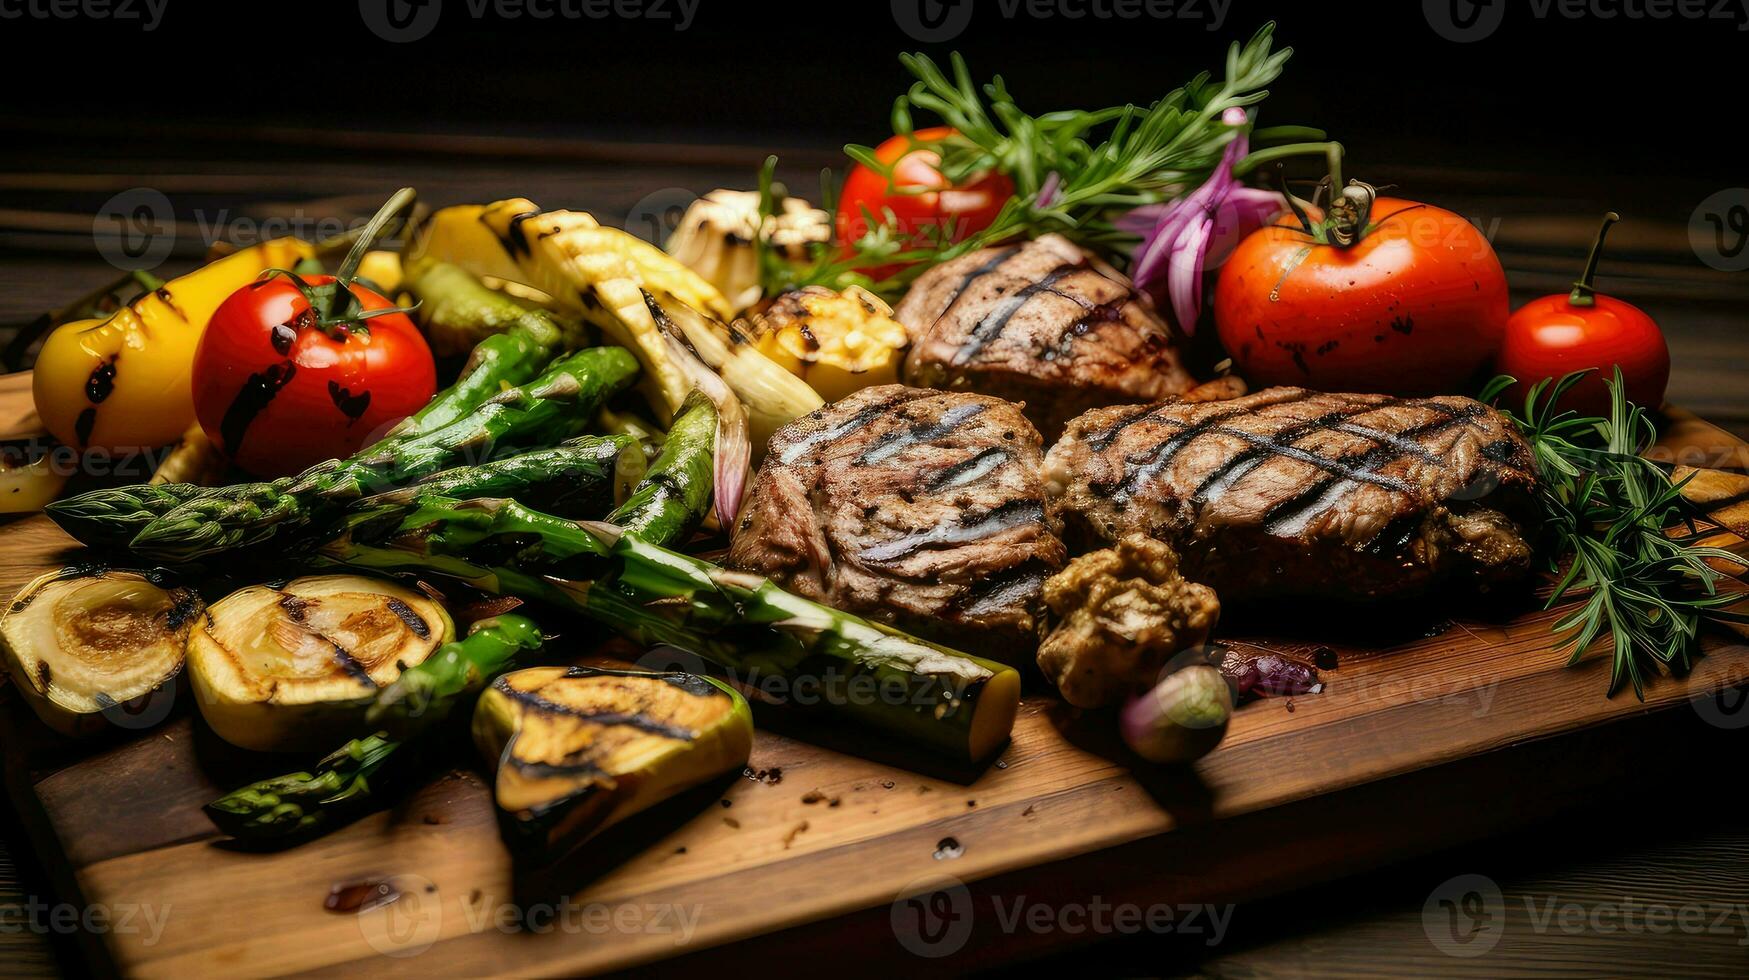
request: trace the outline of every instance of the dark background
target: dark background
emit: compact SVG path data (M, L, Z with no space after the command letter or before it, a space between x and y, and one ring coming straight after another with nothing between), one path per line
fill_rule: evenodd
M1350 4L1233 0L1219 29L1210 31L1209 0L1190 5L1202 19L1006 18L996 0L979 0L967 31L948 44L921 45L900 30L888 3L700 0L692 27L677 33L671 21L471 18L466 0L449 0L431 35L415 43L387 43L366 30L356 2L215 4L168 0L162 24L148 34L129 22L93 20L0 20L0 83L10 95L0 113L17 136L44 125L76 127L96 160L129 154L105 139L106 122L134 119L498 134L532 134L786 146L873 142L884 133L891 100L910 80L894 57L901 50L963 51L979 80L999 71L1031 111L1151 101L1202 69L1219 71L1226 44L1273 18L1296 54L1267 104L1263 122L1321 125L1349 146L1354 174L1388 173L1395 163L1485 168L1552 167L1577 175L1606 175L1624 185L1674 174L1727 180L1743 173L1725 151L1743 132L1742 66L1748 35L1722 20L1535 17L1531 2L1491 0L1507 9L1498 30L1482 41L1455 44L1434 32L1420 0Z

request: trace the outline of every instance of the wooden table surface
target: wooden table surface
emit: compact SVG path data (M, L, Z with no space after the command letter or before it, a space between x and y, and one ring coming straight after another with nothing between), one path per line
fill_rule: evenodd
M1184 936L1115 938L1052 960L1063 968L1110 967L1132 972L1247 976L1322 973L1391 975L1464 972L1478 975L1749 974L1749 909L1702 928L1617 927L1620 906L1668 906L1674 911L1727 909L1749 893L1749 824L1718 802L1732 797L1742 742L1739 733L1684 709L1568 744L1547 765L1591 765L1586 746L1633 774L1599 797L1571 800L1527 830L1314 890L1236 908L1220 943ZM236 135L187 127L174 133L140 131L136 156L123 167L93 160L74 131L23 133L0 158L0 324L15 325L100 285L117 275L93 248L92 219L116 193L141 186L162 190L178 209L172 271L193 265L216 227L249 236L285 215L315 230L333 215L366 213L395 186L411 182L432 205L524 195L546 207L586 208L608 223L648 232L650 217L715 186L745 186L767 148L628 145L508 138L420 139L338 133L257 134L256 158L212 160L206 150ZM1489 232L1521 299L1563 288L1573 277L1602 209L1624 213L1602 268L1601 289L1639 303L1665 326L1674 362L1670 399L1741 435L1749 435L1748 276L1715 271L1696 257L1687 229L1697 204L1721 188L1676 181L1628 189L1562 174L1455 173L1408 165L1384 175L1412 196L1457 210ZM59 971L53 938L20 926L20 908L34 896L48 902L29 854L7 849L21 839L8 816L0 816L0 976L53 976ZM1462 912L1495 942L1483 957L1449 956L1435 926ZM783 151L795 187L813 187L812 169L835 160L830 148L806 147ZM1477 807L1512 807L1512 799L1483 799Z

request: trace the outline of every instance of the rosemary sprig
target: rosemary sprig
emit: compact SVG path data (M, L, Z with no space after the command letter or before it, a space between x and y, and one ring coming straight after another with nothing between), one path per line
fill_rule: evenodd
M1216 82L1207 71L1145 108L1127 105L1089 111L1067 110L1032 116L1020 108L999 75L981 88L973 82L963 58L953 53L947 73L922 53L901 55L901 61L918 80L896 100L892 120L895 135L914 135L913 112L923 110L959 132L942 140L913 140L940 153L943 177L956 186L993 169L1013 179L1016 190L990 226L956 243L952 229L928 229L934 240L918 244L915 229L902 229L893 215L863 215L869 232L841 252L821 245L803 268L783 263L760 263L767 294L812 283L840 288L853 283L894 298L927 267L1012 238L1056 232L1116 259L1135 237L1115 228L1112 217L1138 206L1170 199L1203 181L1239 130L1220 121L1226 109L1258 105L1292 54L1292 48L1273 49L1274 23L1267 23L1247 42L1229 47L1223 80ZM877 159L869 146L846 145L848 157L892 179L892 166ZM1322 132L1295 127L1252 132L1252 139L1322 139ZM890 277L873 282L853 270L909 263Z
M1749 616L1725 610L1744 598L1716 590L1722 574L1706 563L1711 558L1742 565L1744 560L1727 550L1696 545L1705 513L1682 496L1682 488L1661 467L1640 455L1654 443L1657 434L1646 410L1628 401L1619 368L1607 383L1612 401L1609 417L1584 417L1556 405L1589 371L1537 382L1528 392L1522 413L1507 410L1531 444L1539 478L1549 569L1558 579L1545 609L1571 599L1583 601L1552 627L1570 649L1569 666L1581 661L1600 637L1608 636L1613 656L1608 694L1613 696L1626 680L1643 701L1645 670L1687 671L1697 650L1701 620L1749 623ZM1485 388L1480 400L1492 403L1517 380L1502 375Z

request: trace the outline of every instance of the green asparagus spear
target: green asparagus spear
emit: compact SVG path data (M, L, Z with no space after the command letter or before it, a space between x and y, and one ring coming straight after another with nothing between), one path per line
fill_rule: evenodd
M205 812L220 830L236 838L258 840L291 838L314 833L350 804L369 796L369 780L402 744L379 734L351 741L319 762L313 772L300 772L261 781L242 788L204 806Z
M507 669L518 652L537 649L542 645L542 634L532 621L522 616L506 615L476 622L465 640L445 644L423 662L403 672L395 681L378 692L366 716L368 724L379 727L393 737L407 740L444 719L462 694L480 690L488 679Z
M441 392L419 412L403 421L372 449L427 433L466 417L507 386L523 385L540 375L567 336L551 315L522 307L472 280L440 275L419 283L422 302L444 309L452 322L504 324L503 331L484 338L476 347L455 384ZM50 504L44 509L53 520L80 542L94 547L119 548L128 545L142 529L181 504L215 489L178 485L138 485L96 490ZM222 489L225 494L263 498L255 504L265 513L274 512L273 500L281 482Z
M46 509L55 522L74 538L88 546L111 549L124 548L147 523L188 500L213 493L219 489L184 483L145 484L93 490L70 498L49 503Z
M378 443L343 461L330 461L306 471L282 488L275 484L246 484L185 502L142 528L130 544L135 553L154 560L184 561L260 544L285 533L333 519L358 498L399 486L463 461L486 460L532 446L548 445L576 434L608 397L629 385L638 371L636 359L623 348L592 348L565 357L528 385L502 392L468 415L420 435Z
M633 491L629 499L606 518L609 522L647 540L682 543L692 535L709 507L713 486L713 454L718 414L710 400L695 392L683 405L670 430L662 452L642 482ZM548 511L538 501L518 496L523 503Z
M612 509L615 501L626 500L644 477L647 464L639 441L630 435L577 437L548 449L536 450L478 465L441 471L401 488L361 500L355 509L361 512L384 506L399 508L411 505L419 496L432 495L463 499L486 497L514 498L534 508L561 517L599 517Z
M459 501L427 497L398 527L375 540L346 536L323 548L328 558L361 568L433 572L460 578L484 590L511 592L584 614L646 645L664 644L688 651L771 698L823 710L883 734L928 749L953 762L976 762L993 752L1007 739L1018 704L1020 676L1006 665L961 654L785 592L763 578L735 572L666 549L606 524L582 525L533 512L510 501Z
M476 623L467 638L440 646L426 661L403 672L398 680L379 691L366 718L387 730L350 742L320 761L313 772L301 772L259 781L209 803L204 809L216 825L231 836L247 839L277 839L313 834L346 808L370 796L370 780L400 746L445 718L464 694L481 689L490 678L508 668L517 653L538 648L543 640L535 623L521 616L502 616Z

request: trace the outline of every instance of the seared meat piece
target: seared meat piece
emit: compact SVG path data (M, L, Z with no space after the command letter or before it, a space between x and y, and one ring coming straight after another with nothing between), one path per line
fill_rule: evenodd
M894 313L912 336L913 346L904 366L903 380L917 386L976 391L1023 403L1027 415L1047 438L1052 440L1070 418L1097 406L1153 401L1186 391L1197 384L1181 363L1172 333L1145 296L1138 294L1124 277L1058 235L1046 235L1032 242L981 250L935 267L918 278Z
M1467 398L1400 399L1379 395L1323 394L1295 388L1275 388L1225 402L1099 408L1073 421L1046 459L1046 480L1071 545L1092 546L1140 530L1176 546L1187 578L1213 586L1224 600L1293 595L1361 599L1415 594L1446 578L1468 579L1481 587L1524 575L1533 557L1526 536L1535 484L1529 447L1511 423L1494 410Z
M1045 583L1044 598L1056 624L1040 646L1037 660L1042 673L1054 682L1068 703L1090 709L1118 701L1131 692L1152 688L1170 657L1204 643L1219 618L1220 605L1216 593L1204 585L1186 580L1180 573L1178 557L1168 545L1140 533L1127 535L1113 547L1082 555Z
M1041 439L1016 406L995 398L886 385L867 388L791 423L774 435L731 544L729 566L761 574L804 596L986 657L1013 662L1031 653L1040 638L1042 583L1065 564L1065 549L1048 517L1041 475Z

